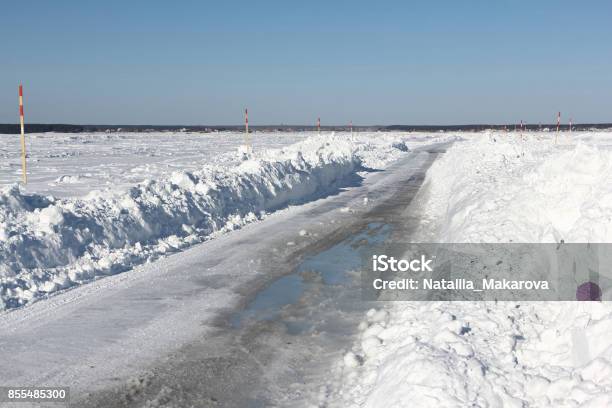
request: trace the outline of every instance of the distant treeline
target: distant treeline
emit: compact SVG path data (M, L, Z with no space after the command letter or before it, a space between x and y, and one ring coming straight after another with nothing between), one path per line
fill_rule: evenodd
M382 127L380 128L389 131L480 131L489 129L504 130L519 130L521 126L513 124L472 124L470 125L420 125L416 126L408 125L394 125ZM572 124L572 130L606 129L612 129L612 123L599 123L597 124ZM556 130L556 124L524 124L523 127L529 130L534 130L534 131L547 129L550 130ZM569 130L569 124L560 124L560 130Z
M173 125L169 126L133 125L82 125L60 124L26 124L25 129L26 133L60 132L65 133L96 132L143 132L166 131L205 132L230 131L244 131L244 126L189 126ZM367 126L353 126L354 131L479 131L488 129L509 130L518 129L515 124L502 125L480 124L473 124L469 125L397 125L385 126L381 125ZM270 125L268 126L250 126L250 131L311 131L316 130L316 126L292 125ZM612 123L601 123L599 124L573 124L573 130L604 129L612 128ZM0 124L0 134L16 134L20 132L19 124ZM556 129L556 124L529 124L524 126L530 130L547 129L551 130ZM349 126L322 126L320 130L329 131L349 131ZM563 130L568 130L569 126L565 124L559 127Z

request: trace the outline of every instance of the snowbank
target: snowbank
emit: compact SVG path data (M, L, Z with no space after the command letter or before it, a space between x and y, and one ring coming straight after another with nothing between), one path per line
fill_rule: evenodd
M415 407L523 407L527 406L550 407L603 407L612 405L612 355L610 336L612 332L612 318L608 304L558 304L499 302L495 304L456 302L404 302L392 305L389 322L374 322L369 315L362 321L360 339L340 363L343 373L342 386L335 406L350 407L405 407L407 403Z
M93 191L82 198L60 198L24 193L16 186L0 189L0 309L17 307L48 294L101 276L124 271L138 264L202 241L219 232L231 230L262 217L267 213L291 204L296 204L333 192L366 167L382 167L408 149L398 137L358 138L336 137L332 135L311 138L282 149L265 151L244 159L235 166L206 166L194 172L175 172L155 180L147 180L126 191Z
M598 148L596 139L588 145L579 141L573 145L554 146L550 140L540 141L530 134L527 141L495 133L477 136L468 142L455 144L448 153L433 165L427 176L427 190L420 202L425 220L420 235L425 236L428 232L436 242L559 242L612 242L612 152L607 145Z
M360 338L338 363L338 389L331 399L336 406L351 407L463 407L467 406L490 407L595 407L612 406L612 306L606 303L544 302L391 302L382 309L370 311L359 326ZM486 133L456 144L430 168L424 188L415 202L415 211L422 214L421 224L413 240L417 242L606 242L612 242L612 152L607 135L591 134L580 138L563 135L556 147L550 138L541 141L541 134L525 134Z

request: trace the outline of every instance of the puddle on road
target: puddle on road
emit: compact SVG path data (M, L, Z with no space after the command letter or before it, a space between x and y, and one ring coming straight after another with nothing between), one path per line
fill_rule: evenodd
M392 235L409 236L410 221L403 215L426 170L436 157L432 154L425 161L417 154L418 162L408 167L396 167L392 172L406 172L401 180L393 178L391 184L383 184L379 190L393 188L395 192L365 214L369 219L384 220L390 224L370 224L327 250L311 254L288 275L275 280L268 286L254 295L244 310L229 315L232 327L219 322L218 330L212 330L154 365L151 381L134 396L131 382L95 393L83 407L141 407L152 401L161 401L166 405L189 406L240 406L249 407L278 406L326 406L337 384L334 369L340 367L345 352L352 347L359 332L358 325L363 320L368 309L381 306L380 302L363 300L361 290L361 255L369 252L376 246L393 239ZM337 226L350 228L356 225L348 222ZM336 235L329 233L322 244Z
M392 230L388 224L371 223L363 230L328 249L317 254L305 258L292 274L279 278L257 294L245 309L233 315L230 321L232 327L239 328L249 322L265 320L278 320L284 324L290 334L300 334L322 324L318 312L333 299L333 307L339 312L338 303L349 297L354 300L355 293L359 291L359 274L362 263L362 251L386 241ZM338 290L340 286L353 292L351 296Z

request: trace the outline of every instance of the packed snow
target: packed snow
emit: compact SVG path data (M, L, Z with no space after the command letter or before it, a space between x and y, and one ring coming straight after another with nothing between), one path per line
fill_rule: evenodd
M268 213L326 195L348 185L366 170L383 168L414 146L431 142L447 136L372 133L307 135L291 133L281 134L257 134L252 155L240 147L244 135L228 134L205 135L161 134L121 135L110 134L84 135L58 135L50 134L29 136L30 145L39 144L30 157L37 165L30 168L32 183L25 189L15 183L0 189L0 310L17 307L55 292L105 276L125 271L141 263L151 261L264 217ZM53 145L55 140L68 155L49 153L42 146ZM19 159L14 159L5 167L4 180L14 173ZM73 186L88 179L72 196L66 186ZM82 191L101 184L103 188ZM65 174L57 178L57 167Z
M336 391L331 399L334 406L349 407L526 407L612 407L612 305L602 302L390 302L380 309L369 311L359 326L359 338L335 366ZM413 242L612 242L612 133L586 132L561 133L555 145L554 134L486 132L456 143L429 170L425 185L413 205L421 220Z

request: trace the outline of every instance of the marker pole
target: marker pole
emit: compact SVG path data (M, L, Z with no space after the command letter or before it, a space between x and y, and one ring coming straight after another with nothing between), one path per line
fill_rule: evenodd
M561 115L559 111L558 113L557 120L557 124L555 140L555 145L557 142L558 135L560 128L560 119Z
M569 123L569 132L572 132L572 118L570 118Z
M19 104L20 120L21 142L21 146L22 154L21 158L22 166L22 175L23 183L27 185L26 153L25 136L24 127L24 120L23 97L23 88L21 84L19 86Z
M245 143L247 151L250 152L251 150L249 134L249 129L248 112L248 108L245 108Z
M317 120L317 130L319 136L320 134L320 117L318 117Z
M353 124L351 120L350 122L350 128L351 136L353 136Z

